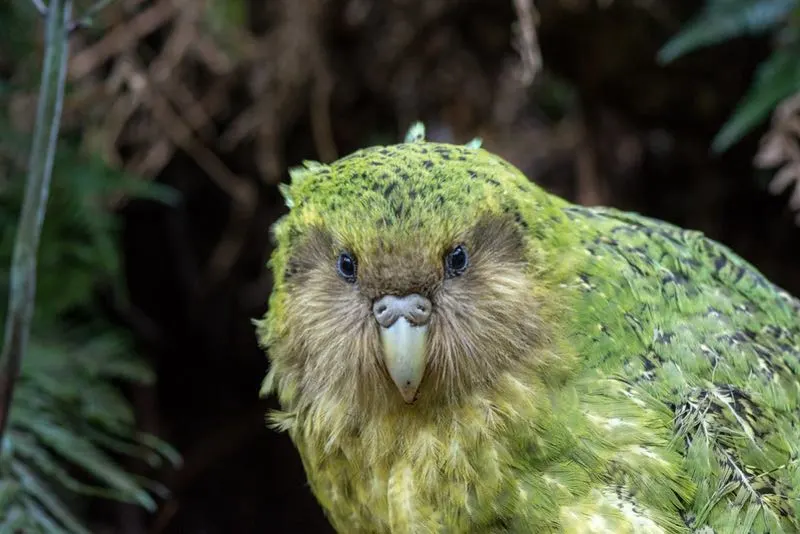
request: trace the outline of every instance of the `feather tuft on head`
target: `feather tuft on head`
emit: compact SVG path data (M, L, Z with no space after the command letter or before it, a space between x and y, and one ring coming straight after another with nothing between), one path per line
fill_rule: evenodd
M305 168L309 170L317 170L325 166L324 164L317 161L311 160L304 160L302 163Z
M286 206L291 209L294 205L294 203L290 193L290 188L288 184L283 183L278 184L278 189L280 193L284 200Z
M292 186L298 185L308 176L316 174L318 170L326 166L324 164L310 160L303 160L302 165L290 168L289 171Z
M416 121L418 122L413 123L406 134L405 139L405 143L410 143L425 142L425 125L420 121Z
M467 143L466 144L465 146L469 148L476 149L477 149L481 148L482 144L482 140L480 137L476 137Z
M425 142L426 131L424 123L419 120L411 125L405 136L404 143L416 143ZM482 145L482 139L479 137L475 137L464 145L468 148L479 149Z

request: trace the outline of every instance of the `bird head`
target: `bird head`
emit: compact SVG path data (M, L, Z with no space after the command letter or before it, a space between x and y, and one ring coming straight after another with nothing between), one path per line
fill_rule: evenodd
M493 385L498 374L534 356L542 335L548 288L546 252L540 241L554 229L545 222L558 211L515 167L473 144L463 146L426 142L421 126L414 127L403 144L363 149L330 165L311 163L293 171L291 185L281 187L291 211L273 228L277 245L271 261L275 282L268 315L258 328L273 365L267 387L276 389L283 404L308 405L325 400L357 410L431 410Z

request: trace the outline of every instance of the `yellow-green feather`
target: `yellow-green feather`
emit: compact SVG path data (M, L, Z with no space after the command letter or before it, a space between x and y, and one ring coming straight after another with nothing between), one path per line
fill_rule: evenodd
M800 427L800 315L798 302L770 283L736 255L698 233L611 209L575 207L531 184L515 167L480 148L426 142L419 127L400 145L365 149L329 165L306 163L282 191L291 210L274 228L278 246L270 262L276 284L266 319L258 323L258 333L270 356L271 367L262 391L277 394L282 410L271 415L274 426L289 433L300 452L312 489L333 524L340 532L632 532L677 533L710 527L714 533L800 531ZM325 394L310 400L301 393L302 369L293 363L286 339L291 335L293 307L286 278L290 253L309 229L322 224L337 232L336 239L358 248L370 248L379 234L391 240L434 238L457 233L485 213L512 213L526 233L526 274L539 309L534 311L543 334L526 359L500 374L493 385L441 408L406 406L385 410L351 406L344 395Z

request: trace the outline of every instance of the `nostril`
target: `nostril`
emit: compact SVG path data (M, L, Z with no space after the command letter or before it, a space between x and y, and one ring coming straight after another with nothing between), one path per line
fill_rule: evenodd
M427 322L431 313L431 304L426 298L416 295L411 303L409 301L408 310L408 315L411 320L418 324L423 324Z
M428 299L417 294L413 294L400 297L389 295L384 296L374 302L372 310L375 318L382 327L390 327L398 318L403 317L415 325L426 324L432 311L432 306Z

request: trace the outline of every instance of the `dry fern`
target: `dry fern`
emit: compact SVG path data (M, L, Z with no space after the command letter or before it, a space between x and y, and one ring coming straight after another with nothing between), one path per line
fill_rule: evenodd
M793 211L800 212L800 93L782 101L773 114L771 126L768 132L762 137L759 149L754 159L754 165L761 169L778 169L771 181L769 187L770 192L777 195L782 193L789 188L793 188L789 201L789 206ZM800 226L800 213L796 215L796 223Z

